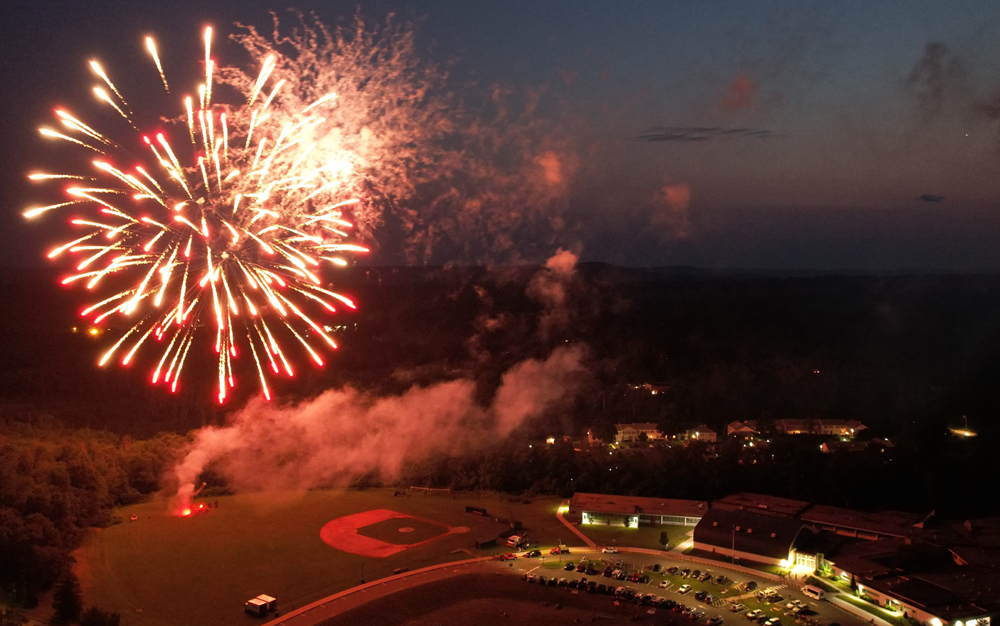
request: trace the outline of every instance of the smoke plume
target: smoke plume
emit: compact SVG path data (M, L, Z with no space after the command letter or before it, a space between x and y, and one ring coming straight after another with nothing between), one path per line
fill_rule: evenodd
M470 379L458 379L424 387L416 386L397 396L376 397L350 387L327 391L310 400L282 406L254 400L231 418L227 426L201 428L174 470L179 504L186 504L193 495L197 477L209 466L226 477L237 490L295 490L348 484L353 478L376 472L386 481L397 477L404 463L437 453L452 454L480 447L507 435L528 420L560 407L574 397L585 377L586 348L577 345L555 349L546 359L525 359L505 372L490 402L484 406L476 402L476 383Z
M528 284L526 294L543 304L544 310L539 321L539 333L543 340L547 340L553 332L564 329L570 324L571 310L567 305L567 294L570 283L574 276L578 256L570 251L560 248L546 263L544 268L537 273Z

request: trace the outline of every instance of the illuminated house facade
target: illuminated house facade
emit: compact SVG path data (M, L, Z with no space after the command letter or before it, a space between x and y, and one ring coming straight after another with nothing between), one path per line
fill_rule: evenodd
M615 442L620 444L640 442L644 440L649 441L664 439L656 423L627 423L625 424L616 424L616 429ZM645 434L645 439L639 436L643 433Z

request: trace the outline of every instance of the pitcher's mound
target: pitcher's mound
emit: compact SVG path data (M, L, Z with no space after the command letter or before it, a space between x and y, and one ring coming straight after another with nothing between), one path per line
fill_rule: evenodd
M333 548L349 553L378 558L389 556L453 532L467 532L468 528L451 528L436 522L385 509L379 509L345 516L333 520L324 525L320 532L321 539Z

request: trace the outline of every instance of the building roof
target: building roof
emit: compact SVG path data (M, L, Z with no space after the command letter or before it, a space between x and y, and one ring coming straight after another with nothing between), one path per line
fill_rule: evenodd
M832 532L820 530L815 530L809 527L805 527L803 531L799 533L794 543L794 547L796 551L805 554L813 555L818 554L828 555L834 553L846 539Z
M798 534L803 527L801 523L793 520L741 511L734 511L712 508L704 515L694 531L694 542L777 559L787 559Z
M644 513L642 514L696 517L702 517L708 509L708 503L704 501L654 498L629 496L608 495L578 492L573 495L570 504L571 509L576 509L596 513L629 514Z
M695 431L699 433L710 433L715 434L715 431L706 425L704 424L699 424L689 431Z
M654 423L624 423L620 424L616 424L616 428L619 432L627 428L631 428L638 431L651 430L658 430L659 428L658 424Z
M712 507L730 510L748 510L763 514L787 517L794 517L810 506L809 502L746 492L731 494L721 499L712 502Z
M867 513L843 508L817 504L802 512L800 516L803 521L817 524L847 528L865 532L899 537L911 535L915 525L923 521L927 516L922 514L918 514L895 511L885 511L874 513Z

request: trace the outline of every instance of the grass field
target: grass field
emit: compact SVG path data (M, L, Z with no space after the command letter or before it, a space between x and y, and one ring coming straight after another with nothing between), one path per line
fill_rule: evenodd
M600 546L614 546L618 545L656 549L663 549L659 542L661 533L665 531L668 535L667 547L671 547L691 537L694 527L684 526L647 526L636 528L627 528L618 526L581 525L577 527Z
M220 507L185 519L171 515L163 501L126 507L118 513L125 519L134 514L139 520L93 531L75 555L86 602L121 614L123 626L171 625L193 623L208 626L259 622L242 614L243 602L263 592L276 597L283 612L369 580L385 577L401 566L412 569L489 553L499 548L480 553L474 549L475 538L504 528L491 520L464 512L466 504L486 508L490 515L521 520L534 540L550 545L575 539L555 518L558 499L511 503L496 499L429 496L393 497L393 491L313 491L296 495L250 494L217 498ZM339 552L321 541L319 531L325 523L340 516L383 508L453 526L469 527L469 533L449 534L380 560Z

